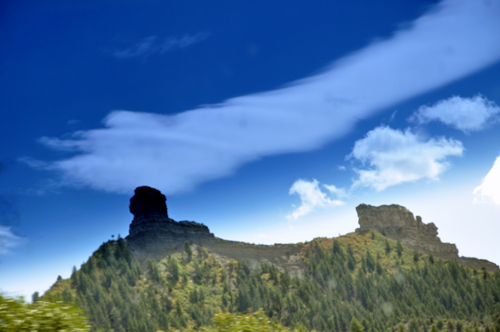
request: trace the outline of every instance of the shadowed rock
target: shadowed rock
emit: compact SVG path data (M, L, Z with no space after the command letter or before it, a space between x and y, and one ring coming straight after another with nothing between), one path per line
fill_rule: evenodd
M213 237L207 226L193 221L184 221L178 222L168 217L166 202L166 198L159 190L145 186L136 188L134 196L130 200L130 212L135 216L130 226L129 237L131 241L138 237L154 237L161 234L167 236L173 237L179 240L185 240L189 237L204 236L208 236Z
M130 212L135 215L130 227L129 234L126 239L133 253L134 257L143 263L150 259L163 259L168 253L182 251L186 241L193 245L206 248L224 265L231 259L241 259L248 260L251 266L257 267L261 262L269 262L276 265L278 269L288 271L292 276L303 277L304 265L300 257L300 245L292 244L258 245L242 242L225 240L215 237L205 225L192 221L182 221L178 222L168 217L165 196L158 190L148 187L140 187L135 190L135 194L130 201Z
M130 204L129 208L131 213L136 217L143 214L155 213L160 214L164 214L168 218L166 203L166 197L158 190L147 186L143 186L135 189L135 194L130 200Z

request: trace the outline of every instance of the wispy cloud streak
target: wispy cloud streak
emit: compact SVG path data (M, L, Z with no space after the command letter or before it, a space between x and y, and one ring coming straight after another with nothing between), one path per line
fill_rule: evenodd
M454 81L492 64L500 59L500 3L464 0L451 0L442 2L403 30L397 32L389 39L372 44L361 50L336 62L322 73L296 82L278 90L230 99L220 104L203 107L173 115L165 115L124 111L114 111L104 121L104 128L75 133L73 139L42 138L45 145L57 149L72 149L78 154L69 158L53 162L46 168L60 172L65 183L88 186L95 189L128 194L138 185L154 185L169 195L188 190L203 182L229 175L242 165L266 156L307 151L317 148L348 133L356 122L388 106ZM147 54L140 46L129 54ZM147 42L144 49L152 48Z
M209 37L209 33L198 33L194 35L187 34L181 37L169 37L165 39L161 39L156 36L149 36L140 41L132 47L114 51L113 55L118 58L125 58L146 57L157 54L162 55L168 52L186 48L202 41Z
M17 247L24 245L28 241L26 238L20 237L16 235L11 231L10 227L2 226L0 226L0 255L7 254L11 252L11 250Z
M24 245L28 239L15 235L10 226L17 226L19 223L19 212L16 204L14 198L7 195L0 195L0 255L9 253L13 249L20 246Z

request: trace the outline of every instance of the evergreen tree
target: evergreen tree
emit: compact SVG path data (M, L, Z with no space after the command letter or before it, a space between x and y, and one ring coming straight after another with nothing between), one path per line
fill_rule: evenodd
M402 246L400 241L398 239L396 249L398 257L400 257L401 258L403 250Z
M360 322L354 317L353 317L350 324L350 332L364 332L364 329Z
M37 291L33 293L32 296L32 303L34 303L38 301L40 297L39 294L39 292Z
M191 261L193 253L189 241L185 241L184 246L185 251L188 257L188 262Z
M385 239L385 251L386 255L389 255L391 251L391 247L387 239Z

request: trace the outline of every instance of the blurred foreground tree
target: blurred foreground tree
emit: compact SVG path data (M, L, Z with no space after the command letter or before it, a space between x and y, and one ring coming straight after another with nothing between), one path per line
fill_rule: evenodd
M279 324L273 323L270 318L266 316L261 310L253 313L242 314L220 313L213 316L213 326L208 327L204 326L200 327L197 331L210 332L216 332L220 331L229 332L243 331L248 332L254 331L269 332L290 332L290 329ZM293 332L307 332L308 330L302 326L293 330ZM194 332L194 329L185 329L184 332Z
M46 302L39 300L32 304L25 303L23 299L19 299L7 298L0 295L0 331L5 332L26 331L50 332L55 331L78 332L90 330L90 326L87 322L85 317L80 310L71 306L61 302L53 303Z

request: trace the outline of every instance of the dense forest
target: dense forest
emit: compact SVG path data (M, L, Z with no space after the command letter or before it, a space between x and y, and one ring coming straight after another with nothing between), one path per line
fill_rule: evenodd
M105 243L78 270L74 268L71 278L58 280L48 292L35 300L64 301L79 307L88 314L93 331L128 331L133 332L193 329L212 325L217 313L259 312L266 315L272 324L279 324L298 331L407 332L500 332L500 272L491 273L484 270L471 270L452 261L441 260L412 250L375 232L362 234L353 233L337 238L319 238L301 244L301 255L307 267L304 278L293 278L286 272L271 264L232 260L224 266L205 249L186 242L182 252L175 252L158 261L137 262L123 238Z

